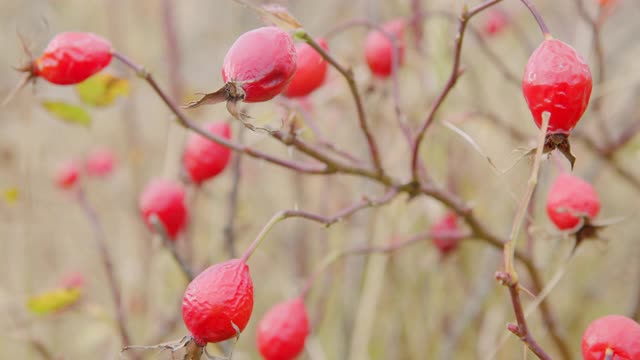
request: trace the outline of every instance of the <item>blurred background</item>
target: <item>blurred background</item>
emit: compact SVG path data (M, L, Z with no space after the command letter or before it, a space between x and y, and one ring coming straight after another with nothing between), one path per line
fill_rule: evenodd
M187 131L180 127L150 87L115 60L104 72L127 80L128 92L106 107L83 105L73 86L54 86L42 81L23 89L0 113L0 255L0 359L117 359L122 345L115 322L112 298L90 223L73 195L54 186L53 175L62 162L82 159L95 149L111 149L117 161L110 177L81 177L81 187L102 222L133 345L154 345L187 335L180 316L180 302L187 282L160 240L145 228L136 206L144 184L157 177L180 180L180 157ZM585 327L596 317L613 313L640 318L640 247L638 213L640 201L640 138L633 136L639 127L640 55L640 1L620 0L601 6L597 0L534 0L555 38L571 44L590 65L595 78L591 104L577 128L573 148L578 159L573 173L593 183L603 203L598 219L625 218L600 233L607 241L587 241L569 261L573 240L557 232L547 217L544 203L552 180L569 165L555 153L544 162L529 221L519 245L531 256L546 282L562 276L548 298L558 326L575 358L580 358L580 338ZM520 359L523 344L504 327L514 318L507 290L494 281L494 272L502 267L501 252L481 241L464 241L458 250L444 257L428 239L392 253L346 257L319 277L306 300L313 325L302 359ZM536 129L521 92L520 81L527 58L543 39L536 23L522 3L508 0L473 18L461 52L464 74L444 104L423 145L423 163L434 180L470 203L478 217L496 233L506 238L529 175L529 162L517 160L534 144ZM55 34L64 31L91 31L109 39L115 48L152 72L160 84L180 104L223 85L220 72L225 52L240 34L263 25L257 14L233 1L110 0L106 1L50 0L0 1L0 97L4 98L21 78L13 68L28 61L19 36L36 58ZM184 241L176 245L197 271L242 253L269 218L279 210L297 208L328 216L368 196L381 196L383 188L365 179L342 175L320 176L299 174L243 155L237 172L233 166L198 190L189 186L190 225ZM255 304L252 319L235 347L234 359L257 359L255 328L261 316L274 304L298 294L305 280L330 252L357 247L380 246L426 230L448 211L437 201L422 196L411 201L401 195L388 205L360 212L329 228L297 218L278 224L249 262L255 286ZM359 18L379 23L425 11L422 39L407 31L405 62L398 75L401 104L409 122L416 126L423 120L451 71L456 20L463 6L479 2L451 0L321 0L281 1L314 37ZM399 179L409 179L409 150L395 121L391 81L373 78L364 61L363 46L367 30L356 26L329 38L330 54L353 70L388 173ZM303 131L311 142L319 139L310 129L364 159L369 159L347 85L332 68L324 86L304 101L308 122ZM36 297L67 286L70 278L79 284L80 298L68 308L40 313L27 305ZM280 157L305 160L304 156L259 132L249 132L233 121L234 139ZM255 123L277 127L292 101L280 99L245 107ZM61 121L41 106L44 101L59 101L83 107L90 116L90 126ZM532 334L554 358L561 358L537 310L528 318ZM196 122L230 119L223 104L188 111ZM457 124L482 152L443 124L444 120ZM170 358L169 353L129 352L122 357ZM497 31L491 30L493 10L500 10L506 22ZM602 44L600 60L594 46L594 26ZM608 156L599 156L608 144L618 144ZM235 188L238 194L235 212L231 194ZM230 218L233 241L228 241Z

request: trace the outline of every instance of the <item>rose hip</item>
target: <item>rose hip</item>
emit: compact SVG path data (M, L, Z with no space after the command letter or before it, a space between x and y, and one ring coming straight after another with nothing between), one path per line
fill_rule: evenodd
M385 78L391 76L392 68L393 44L385 34L377 30L371 30L367 36L365 46L365 57L368 65L372 73L379 77ZM406 26L406 22L402 19L397 19L386 23L382 25L382 29L391 35L395 36L398 46L397 57L397 65L399 66L403 63L404 57L404 44L403 37Z
M54 84L63 85L77 84L105 68L110 63L112 56L111 52L112 48L110 43L100 36L86 32L64 32L55 36L49 43L41 57L35 60L31 66L25 67L25 71L31 72L33 76L41 77Z
M608 315L595 320L588 326L583 335L581 344L583 360L602 360L606 359L615 360L636 360L640 359L640 325L631 319L620 315Z
M288 97L299 97L308 95L323 84L326 74L328 68L328 64L316 50L306 43L301 43L296 46L297 60L297 68L293 78L284 92L284 95ZM320 38L315 41L324 49L328 51L328 44L324 39Z
M295 298L293 299L273 306L264 316L259 322L257 332L257 343L258 349L263 358L267 360L291 360L297 357L303 351L306 338L310 332L310 327L307 312L302 298Z
M449 235L458 230L458 216L454 213L449 213L443 217L431 227L432 241L442 255L447 255L456 249L460 239L441 236L443 235L450 234Z
M237 333L235 327L241 332L246 326L250 318L253 307L253 285L248 265L239 259L233 259L225 262L210 266L191 281L185 292L182 303L182 313L184 323L198 345L203 346L209 343L215 343L235 337Z
M187 222L188 214L185 202L185 192L182 185L172 181L161 179L157 179L150 182L144 190L139 199L139 209L142 216L149 229L154 230L150 217L153 215L157 216L158 220L162 223L170 238L175 240L176 235L184 229Z
M77 182L79 178L79 173L80 173L78 164L74 161L69 161L60 165L60 166L56 171L54 177L54 181L56 186L61 189L69 189L73 187Z
M199 184L220 174L227 166L231 156L231 150L197 134L192 134L187 141L186 147L183 154L183 165L190 178L195 184ZM231 139L231 129L228 123L224 122L213 122L204 126L205 130L210 133L226 139Z
M549 217L559 230L567 230L575 228L580 222L580 217L594 218L599 212L601 206L599 196L591 184L578 177L565 173L558 176L551 187L547 200L546 209Z
M109 176L112 172L114 168L115 158L112 152L109 149L103 148L94 150L87 155L85 162L85 169L88 174L92 176L99 177L105 177Z

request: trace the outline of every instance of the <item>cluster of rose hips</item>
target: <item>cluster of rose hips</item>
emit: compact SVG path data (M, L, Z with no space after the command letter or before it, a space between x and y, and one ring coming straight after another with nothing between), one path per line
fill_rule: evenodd
M227 52L222 68L223 88L198 102L264 102L282 94L289 97L307 96L321 86L325 79L328 65L323 55L306 43L295 46L291 35L276 27L268 26L249 31L240 36ZM550 114L547 130L546 152L558 148L569 157L568 137L587 108L592 88L592 82L589 67L573 48L559 40L547 37L534 52L526 65L522 82L523 93L537 126L541 128L543 112ZM191 281L184 294L182 308L184 322L199 347L236 337L246 326L253 310L253 285L245 256L210 266ZM105 39L89 33L61 33L50 42L43 55L24 68L29 77L39 77L60 85L77 84L106 67L112 59L112 47ZM302 297L296 297L273 307L258 324L258 350L267 359L293 359L302 351L310 326ZM562 174L555 180L547 200L547 213L554 224L561 230L571 230L597 216L600 209L598 195L590 184L572 175ZM634 321L621 317L609 316L594 321L585 332L581 348L585 359L640 359L640 327ZM171 239L175 240L187 224L188 216L184 186L177 182L158 179L150 182L140 197L139 206L142 217L149 224L152 214L159 219ZM230 150L199 135L192 135L184 148L183 167L192 183L198 185L219 175L228 164L231 154ZM365 60L374 76L387 77L393 73L394 44L388 36L396 38L397 66L402 65L404 57L403 35L408 22L401 19L388 22L381 27L387 34L372 29L365 42ZM458 241L441 235L459 228L457 214L448 214L432 226L434 244L445 255L457 247ZM103 151L90 155L84 167L89 175L107 176L113 168L113 156ZM80 171L78 166L70 163L64 166L56 176L56 184L63 188L72 187L77 181ZM231 126L225 122L213 122L205 126L206 131L226 139L231 139ZM503 13L495 13L485 30L489 35L498 32L507 23ZM316 42L327 52L329 46L322 38Z

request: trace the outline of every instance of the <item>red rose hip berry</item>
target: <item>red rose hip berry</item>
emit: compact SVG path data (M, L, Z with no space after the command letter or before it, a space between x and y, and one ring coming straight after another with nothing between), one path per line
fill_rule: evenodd
M507 16L503 11L499 10L491 10L487 15L487 17L483 25L483 31L486 35L491 36L497 35L503 31L508 24L509 20Z
M144 190L139 199L139 209L142 216L149 229L154 230L154 226L151 222L151 216L154 214L163 225L169 236L174 241L177 234L184 230L187 222L188 214L185 202L185 192L182 185L172 181L161 179L157 179L150 182Z
M303 43L296 45L297 63L297 69L290 83L283 94L288 97L299 97L308 95L323 84L327 73L328 64L316 50L308 44ZM324 49L328 51L328 44L324 39L320 38L315 41Z
M526 66L522 82L523 93L538 128L542 123L542 112L549 112L550 116L548 129L548 133L561 133L568 134L575 126L587 108L592 90L592 79L589 67L579 54L571 47L560 40L549 39L542 42L530 57Z
M25 67L25 71L31 72L31 76L41 77L54 84L61 85L77 84L105 68L110 63L112 56L112 45L105 39L92 33L84 32L64 32L57 35L51 40L41 57L37 59L30 66Z
M80 172L78 164L74 161L69 161L64 163L59 166L54 175L54 181L56 186L61 189L69 189L76 185L79 178L79 174Z
M201 346L211 343L217 343L235 337L237 333L235 327L241 332L246 326L251 316L253 305L253 285L248 265L240 259L233 259L209 267L193 279L186 289L182 303L182 312L184 324L191 333L196 343Z
M231 156L231 150L204 137L198 134L192 134L188 139L182 158L184 168L193 182L198 185L207 180L213 178L222 172L228 164ZM227 122L212 122L204 126L205 130L210 133L226 139L231 139L231 128Z
M259 322L257 332L257 346L263 358L267 360L293 360L303 351L306 338L310 332L310 327L307 312L302 298L295 298L293 299L273 306L264 316Z
M583 360L640 360L640 324L629 318L618 315L608 315L595 320L588 326L583 335L581 344Z
M459 243L459 239L451 237L443 236L444 235L451 235L458 230L458 216L454 213L449 213L443 217L431 227L432 241L433 243L438 249L442 255L447 255L456 249Z
M188 108L196 107L200 105L217 103L227 101L230 112L237 117L237 113L232 106L239 101L250 102L262 102L270 100L281 93L290 82L296 70L296 51L291 35L277 27L269 26L252 30L243 34L234 42L224 58L222 70L222 76L225 83L224 87L213 93L207 94L200 99L187 105Z
M109 176L112 172L114 168L115 160L114 154L108 149L104 148L105 149L97 149L89 153L86 158L85 163L85 169L88 174L92 176L99 177L105 177Z
M379 77L385 78L391 76L392 70L393 44L385 34L377 30L371 30L367 36L365 44L365 57L368 65L372 73ZM403 63L404 57L404 44L403 37L406 26L406 22L402 19L397 19L383 24L382 29L386 32L394 36L398 45L398 54L397 65L399 66Z
M591 219L597 216L600 210L601 205L599 197L593 186L589 183L578 177L565 173L559 175L551 187L547 200L546 208L548 216L558 229L563 230L574 229L581 222L581 217L585 217Z

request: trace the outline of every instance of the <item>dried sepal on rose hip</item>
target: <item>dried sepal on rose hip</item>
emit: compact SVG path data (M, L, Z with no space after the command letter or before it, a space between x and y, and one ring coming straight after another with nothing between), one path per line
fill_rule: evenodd
M565 155L573 167L575 158L571 152L568 137L584 113L588 105L592 89L592 76L588 65L578 53L570 46L559 40L550 38L544 40L532 54L526 65L522 81L522 87L523 93L536 125L540 128L542 124L542 116L546 111L550 115L544 149L545 153L557 149Z
M184 293L182 304L182 313L184 324L190 332L196 344L203 347L208 343L216 343L236 337L244 330L251 316L253 305L253 285L248 265L242 259L233 259L209 267L193 279Z
M277 304L268 311L259 322L257 330L257 347L264 360L293 360L303 351L306 339L310 332L310 326L308 316L303 299L299 297Z
M388 35L395 37L398 46L397 53L397 66L403 65L404 57L404 33L408 23L403 19L396 19L383 24L382 28L387 34L377 30L371 30L368 35L365 42L365 57L369 68L374 75L381 78L386 78L391 75L393 68L393 56L394 46L393 42L389 39Z
M81 82L105 68L110 62L112 58L112 47L109 41L95 34L87 32L64 32L58 34L51 40L41 56L19 70L29 73L28 78L42 78L55 85L68 85L77 84Z
M618 315L608 315L595 320L586 328L582 338L581 345L583 360L636 360L640 359L640 325L633 320L624 316Z
M277 27L268 26L252 30L243 34L234 42L224 58L222 70L222 77L225 84L222 88L212 93L206 94L198 100L187 104L186 108L193 108L201 105L218 103L226 101L228 110L235 117L239 119L241 115L236 108L236 104L241 101L250 103L268 101L281 93L292 79L296 70L296 51L291 35Z

